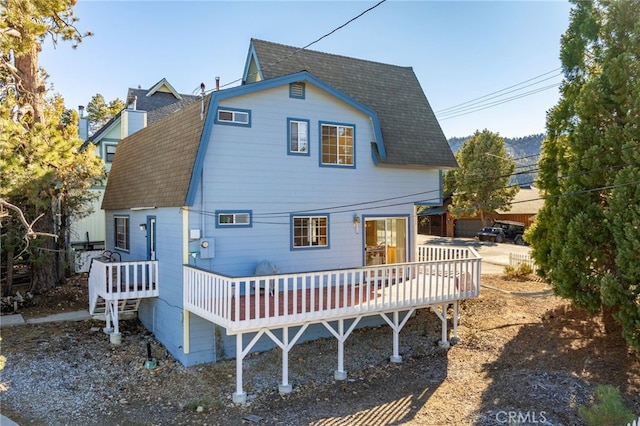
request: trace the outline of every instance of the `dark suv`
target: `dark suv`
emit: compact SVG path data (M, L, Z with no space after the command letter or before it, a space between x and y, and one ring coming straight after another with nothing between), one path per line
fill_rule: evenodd
M513 241L517 245L523 245L527 244L523 238L523 235L525 231L525 227L523 223L514 221L504 220L495 220L493 226L495 228L500 228L503 232L505 239Z
M505 235L503 230L499 227L483 227L477 232L476 236L479 241L489 241L498 243L502 243L505 239Z

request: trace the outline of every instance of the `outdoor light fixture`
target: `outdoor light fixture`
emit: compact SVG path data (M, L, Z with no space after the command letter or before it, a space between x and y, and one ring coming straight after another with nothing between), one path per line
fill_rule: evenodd
M357 213L356 213L353 218L353 224L356 234L360 233L359 232L360 218Z
M145 231L146 229L146 223L141 223L139 226L139 227L141 231Z

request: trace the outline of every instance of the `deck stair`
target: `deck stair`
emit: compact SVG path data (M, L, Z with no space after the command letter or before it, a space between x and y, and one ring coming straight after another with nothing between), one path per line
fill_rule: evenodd
M133 299L125 299L118 301L118 315L119 319L131 319L135 318L142 298L137 298ZM99 320L106 320L105 311L106 313L106 300L102 296L98 296L92 313L93 318Z
M135 261L131 262L113 261L113 258L96 258L92 260L89 275L89 312L97 319L102 319L106 321L105 333L110 334L112 343L119 343L120 335L118 322L119 318L126 319L135 318L142 299L158 296L158 261Z

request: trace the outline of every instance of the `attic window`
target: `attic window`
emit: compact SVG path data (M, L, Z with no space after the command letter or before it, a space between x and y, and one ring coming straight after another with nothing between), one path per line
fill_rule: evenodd
M229 124L250 127L250 111L248 110L233 109L227 108L221 108L217 110L216 123L219 124Z
M289 86L289 94L290 98L303 99L305 99L305 83L299 82L294 82L296 83L291 83Z

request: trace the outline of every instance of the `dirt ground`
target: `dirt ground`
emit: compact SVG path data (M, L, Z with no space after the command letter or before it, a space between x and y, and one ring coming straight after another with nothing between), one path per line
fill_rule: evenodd
M400 335L402 364L391 363L392 332L385 326L355 331L345 344L345 365L349 378L345 381L332 380L337 360L337 340L323 339L298 345L290 352L290 379L294 392L281 397L277 390L281 375L281 356L279 349L245 357L244 387L248 394L248 405L235 406L230 398L235 388L235 360L186 368L177 363L136 320L122 321L123 345L113 347L101 330L103 323L94 320L3 327L1 352L8 360L0 375L0 405L2 413L22 425L232 425L249 424L272 425L484 425L517 424L581 425L577 407L591 404L594 386L607 383L619 388L629 409L640 415L640 358L628 349L618 329L606 333L601 317L593 317L554 296L546 284L535 281L514 282L499 274L483 276L480 298L463 302L460 308L459 342L447 350L439 348L440 322L432 311L422 310L409 320ZM86 279L80 277L19 311L26 318L87 308ZM144 367L146 341L151 343L158 367L150 371Z

